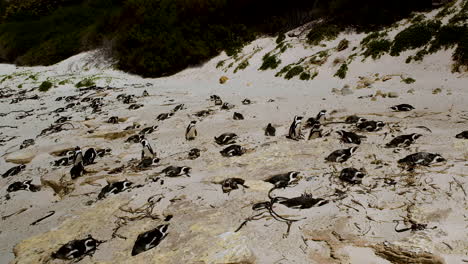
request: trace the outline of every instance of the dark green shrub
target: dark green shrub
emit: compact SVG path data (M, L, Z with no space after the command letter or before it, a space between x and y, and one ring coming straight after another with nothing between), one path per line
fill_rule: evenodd
M362 39L360 43L361 45L365 45L371 41L373 40L387 36L387 33L385 32L377 32L379 31L368 34L365 38Z
M284 66L280 71L275 74L275 77L279 77L283 75L283 74L287 72L291 69L293 64L289 64L289 65Z
M343 63L335 74L334 76L336 76L342 79L344 79L345 78L347 73L348 67L346 63Z
M421 14L418 15L416 15L412 20L411 18L411 23L417 23L421 22L425 20L425 16Z
M303 68L302 66L299 65L292 67L286 74L284 77L284 78L289 80L290 79L302 73L304 69Z
M88 78L86 78L82 80L75 84L75 87L79 88L82 87L89 87L95 85L95 83L92 79Z
M403 78L402 81L403 82L407 84L410 84L415 82L416 80L410 77L406 78Z
M53 84L49 81L44 81L44 83L43 81L39 87L39 91L43 92L47 92L51 87L52 89Z
M437 51L442 48L446 49L458 44L466 34L468 34L467 26L459 26L451 24L447 24L449 25L442 26L435 36L434 40L431 43L429 50L432 53Z
M367 57L371 56L374 59L380 58L383 54L388 52L389 51L392 44L393 43L389 40L385 39L380 39L376 40L373 40L368 43L365 47L366 47L366 49L363 53L364 56Z
M431 41L432 37L437 31L439 28L441 23L438 21L434 22L430 21L430 22L419 23L412 25L398 33L395 37L391 50L390 55L395 56L399 56L400 52L417 48L421 47L425 45Z
M310 74L306 72L302 72L299 77L301 80L310 80L311 76Z
M243 60L240 64L239 62L239 65L235 68L234 73L235 73L239 70L244 70L249 64L248 59Z
M278 44L285 40L286 37L284 33L280 33L277 38L276 41L277 45Z
M279 65L281 62L281 60L277 58L275 54L271 55L269 54L271 53L268 53L263 56L262 61L263 61L261 66L260 66L259 70L276 69Z
M349 45L349 41L346 39L342 39L339 43L337 47L336 46L337 51L341 51L347 49Z
M312 45L316 45L320 43L321 41L326 40L326 41L335 39L339 34L341 31L340 27L334 24L322 23L323 24L318 24L313 27L312 30L308 33L307 37L309 41Z

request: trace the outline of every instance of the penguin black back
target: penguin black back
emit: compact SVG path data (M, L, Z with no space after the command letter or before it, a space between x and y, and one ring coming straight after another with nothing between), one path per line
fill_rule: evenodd
M140 234L137 238L134 245L132 250L131 255L134 256L151 249L155 247L160 244L160 243L168 234L168 224L163 224L165 225L160 225L154 229L148 231Z
M275 136L276 132L275 126L274 128L271 124L272 123L269 123L266 128L265 131L265 136Z

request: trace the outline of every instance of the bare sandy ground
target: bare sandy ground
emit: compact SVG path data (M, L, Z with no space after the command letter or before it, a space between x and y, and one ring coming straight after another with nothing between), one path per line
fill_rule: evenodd
M275 71L258 72L262 56L277 46L273 38L262 38L246 47L241 54L259 50L249 60L249 67L234 74L232 69L215 68L220 60L234 61L223 54L202 66L189 69L169 78L145 79L113 70L107 63L97 63L95 52L81 54L51 67L16 68L10 65L0 65L0 73L5 79L0 85L2 93L15 95L0 100L1 122L0 132L1 140L16 138L0 144L0 173L19 163L26 163L26 169L17 175L0 179L0 263L64 263L51 258L51 254L70 240L83 238L90 234L103 242L92 257L85 257L79 263L462 263L468 261L467 207L466 196L468 169L468 141L454 138L456 134L468 129L468 97L466 73L451 73L450 49L429 55L420 63L405 64L408 52L399 57L384 56L378 60L358 58L351 63L345 80L332 77L340 65L333 65L334 58L352 55L351 47L341 52L331 51L329 60L319 68L319 75L312 81L290 80L274 77ZM263 181L270 175L299 170L302 178L296 186L275 191L274 195L292 198L306 192L331 201L324 206L301 210L275 205L275 211L283 216L300 220L292 224L288 234L286 224L269 217L247 223L240 231L234 232L245 219L255 214L251 207L254 203L266 201L272 185ZM383 131L364 133L367 137L353 157L343 164L325 163L324 158L332 151L350 146L341 142L335 132L343 128L354 130L354 126L341 123L346 117L353 114L387 123ZM53 167L50 163L59 158L53 153L75 147L112 148L112 153L85 168L90 172L75 180L70 180L69 167ZM108 174L110 170L140 159L141 145L124 142L126 138L150 125L158 125L158 129L147 137L161 160L159 165L145 171L135 171L128 167L122 173ZM324 129L329 135L318 139L294 141L285 137L294 116L313 117L323 108L328 111ZM57 115L52 111L69 103L55 100L60 96L80 95L74 84L87 77L94 78L98 86L110 89L83 93L78 97L103 98L102 112L94 113L84 102ZM343 37L351 41L350 47L357 46L364 34L342 34L337 40L325 43L327 47L308 47L301 38L287 38L292 46L281 57L281 67L322 50L335 47ZM161 224L167 215L174 215L169 222L169 235L155 248L134 257L130 255L136 236ZM397 160L417 151L440 153L447 162L409 172L397 167ZM213 138L225 132L233 132L240 136L236 143L250 150L240 157L224 158ZM124 179L142 186L95 202L99 192L106 182ZM191 177L164 178L164 184L147 180L169 165L192 167ZM366 168L367 174L361 185L350 185L338 180L338 172L345 167ZM395 136L410 133L424 134L412 147L395 150L383 146ZM40 192L18 191L6 198L8 184L27 179L42 187ZM223 193L218 182L231 177L243 178L249 188ZM45 136L37 136L61 116L72 117L64 131ZM132 110L115 98L122 93L134 95L143 108ZM191 120L197 120L198 137L193 141L185 141L184 130ZM426 230L395 232L395 220L403 220L398 228L416 223L427 224ZM236 106L231 110L222 110L208 99L213 93ZM417 108L409 112L393 112L389 106L407 102ZM179 103L186 107L167 120L157 121L157 115L170 112ZM137 212L136 208L147 206L149 197L158 198L150 215ZM36 88L47 78L57 85L48 92L39 92ZM276 137L266 137L263 130L269 122L278 128ZM194 160L187 159L190 148L201 148L201 156ZM13 98L39 95L39 99L10 104ZM343 95L332 92L333 88L340 89L348 84L353 94ZM20 143L29 138L35 139L35 145L19 150ZM213 114L203 118L193 115L199 110L213 109ZM123 121L118 124L105 123L110 116L118 116ZM136 121L142 128L120 133ZM245 120L232 120L233 112L243 113ZM51 212L55 214L34 225L30 224ZM402 77L416 79L411 85L401 82ZM240 103L245 97L253 101L250 106ZM23 113L18 110L29 111L30 116L18 119ZM219 78L224 75L230 79L221 85ZM396 98L378 96L396 92ZM51 183L62 186L62 190L50 188ZM140 97L145 89L151 96ZM70 82L58 86L64 79Z

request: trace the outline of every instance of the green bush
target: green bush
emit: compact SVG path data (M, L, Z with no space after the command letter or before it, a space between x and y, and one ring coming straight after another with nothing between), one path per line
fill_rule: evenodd
M310 80L311 76L310 74L306 72L302 72L299 77L301 80Z
M263 56L262 61L263 61L261 66L260 66L259 70L276 69L279 65L281 62L281 60L277 58L275 54L271 55L269 54L271 53L268 53Z
M298 65L296 66L295 66L290 69L289 70L284 77L284 78L289 80L290 79L302 73L304 69L303 68L302 66Z
M364 46L365 45L369 43L370 41L387 36L387 33L385 32L380 32L376 31L378 32L373 32L369 34L364 38L361 40L360 44Z
M95 82L90 78L86 78L82 80L75 84L75 87L79 88L82 87L89 87L95 85Z
M344 79L345 78L347 73L348 67L346 63L343 63L335 74L334 76L336 76L342 79Z
M326 40L326 41L335 39L339 34L341 31L340 27L334 24L322 23L323 24L318 24L314 26L312 30L308 33L307 37L309 41L312 45L318 45L321 41Z
M399 56L400 52L417 48L421 47L427 44L431 41L432 37L437 31L441 24L439 21L433 22L427 22L414 24L398 33L395 37L391 50L390 55L395 56Z
M373 40L368 43L365 45L366 49L363 53L363 54L366 58L370 56L374 59L380 58L383 54L388 52L389 51L392 44L393 43L389 40L385 39L376 39L378 40Z
M403 78L402 81L403 82L407 84L410 84L415 82L416 80L410 77L406 78Z
M44 81L44 83L43 81L39 87L39 91L43 92L47 92L50 88L52 88L53 85L52 82L48 81Z
M284 33L280 33L277 38L276 41L277 45L278 44L284 41L286 37Z
M240 64L239 62L239 65L235 68L234 73L235 73L239 70L244 70L249 64L249 63L248 59L243 60Z
M339 43L336 48L338 52L339 51L342 51L348 48L349 45L349 41L346 39L342 39Z
M431 43L429 50L432 53L441 49L442 48L446 49L458 44L461 42L462 38L468 34L467 26L459 26L451 24L447 24L449 25L442 26L435 36L434 40Z

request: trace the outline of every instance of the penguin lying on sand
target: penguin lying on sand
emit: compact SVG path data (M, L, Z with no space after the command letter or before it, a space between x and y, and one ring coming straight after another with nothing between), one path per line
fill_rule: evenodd
M163 224L165 225L160 225L154 229L148 231L140 234L137 238L134 245L132 250L131 255L134 256L151 249L155 247L160 244L160 243L168 234L168 224Z
M54 253L52 255L53 258L58 259L68 260L77 259L81 258L87 255L92 255L97 248L98 245L102 242L95 239L89 234L88 237L84 239L78 240L73 240L62 246Z

